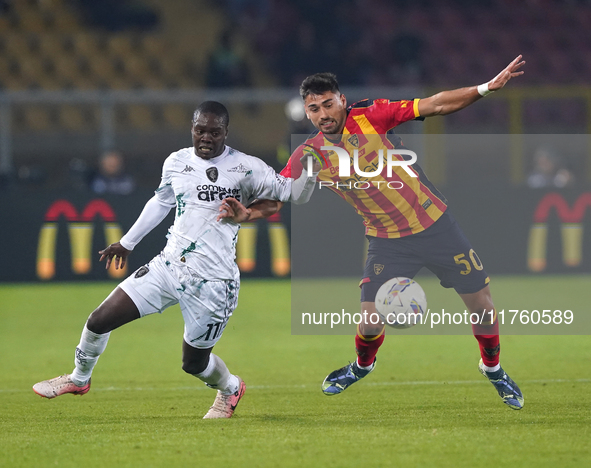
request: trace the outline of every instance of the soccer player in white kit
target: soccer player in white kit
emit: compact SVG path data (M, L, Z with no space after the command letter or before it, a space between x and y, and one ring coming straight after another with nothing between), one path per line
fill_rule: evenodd
M110 245L100 253L108 268L113 260L116 268L123 267L127 257L142 238L162 221L171 209L175 208L175 221L169 232L167 244L160 254L126 278L88 318L75 353L75 368L72 373L34 384L33 390L42 397L51 398L68 393L83 395L89 391L92 371L99 357L105 349L111 331L138 318L159 312L179 302L185 323L183 349L183 370L218 390L216 399L204 418L230 418L245 391L245 383L236 375L231 374L222 359L210 352L221 336L237 304L240 283L238 267L235 262L235 248L239 227L235 217L223 212L222 202L227 197L238 199L246 206L257 198L304 203L310 199L316 174L305 175L296 180L282 177L260 159L246 155L225 145L228 132L229 114L222 104L207 100L195 110L192 123L193 147L182 149L170 155L164 163L161 183L135 223L119 242Z

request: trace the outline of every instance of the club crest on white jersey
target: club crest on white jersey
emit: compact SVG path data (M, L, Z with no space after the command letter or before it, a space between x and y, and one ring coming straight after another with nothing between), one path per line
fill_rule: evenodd
M162 178L160 185L156 191L156 197L161 204L176 208L174 223L169 230L168 241L163 252L169 262L179 261L199 278L210 280L233 280L238 277L238 269L235 262L235 247L239 225L228 219L218 220L218 208L225 198L232 197L247 205L255 199L273 199L285 202L291 198L291 181L278 174L260 159L242 153L227 147L221 155L207 160L196 156L193 147L188 147L171 154L164 163Z

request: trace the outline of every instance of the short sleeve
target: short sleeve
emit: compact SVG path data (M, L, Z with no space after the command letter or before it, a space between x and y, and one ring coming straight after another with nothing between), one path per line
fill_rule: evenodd
M412 120L423 120L419 113L418 106L420 99L408 100L399 100L377 99L372 101L368 100L358 102L351 107L351 115L355 121L366 119L372 127L380 133L385 133L389 130L405 122Z

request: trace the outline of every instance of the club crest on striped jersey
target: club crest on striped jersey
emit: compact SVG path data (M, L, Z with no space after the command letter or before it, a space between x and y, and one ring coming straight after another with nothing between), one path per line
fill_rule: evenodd
M359 147L359 140L358 135L354 134L352 134L348 139L348 141L351 145L355 147Z

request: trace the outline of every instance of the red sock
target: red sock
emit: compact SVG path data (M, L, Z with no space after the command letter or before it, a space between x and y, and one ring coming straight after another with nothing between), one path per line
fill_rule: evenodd
M483 325L477 324L472 326L473 333L479 344L480 352L484 366L493 367L499 364L500 347L499 332L499 326L495 311L494 323L491 325Z
M360 334L356 335L355 340L356 351L358 356L358 363L360 366L367 367L372 365L379 348L382 344L385 338L385 334L382 332L378 337L366 338Z

